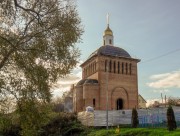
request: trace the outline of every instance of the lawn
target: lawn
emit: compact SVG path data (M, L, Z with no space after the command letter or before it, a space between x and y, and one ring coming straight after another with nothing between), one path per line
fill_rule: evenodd
M91 131L90 132L87 136L180 136L180 129L178 129L174 131L169 132L166 128L120 128L120 132L118 135L115 131L117 130L115 129L108 129L110 130L102 129L95 129Z

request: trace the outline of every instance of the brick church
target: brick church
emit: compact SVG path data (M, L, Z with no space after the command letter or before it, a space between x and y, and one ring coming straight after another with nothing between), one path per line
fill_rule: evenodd
M81 63L82 73L82 79L75 85L73 93L73 98L74 112L85 111L88 106L94 107L95 110L105 110L108 106L108 110L114 110L127 109L138 108L138 79L137 64L140 60L131 57L129 53L123 49L119 47L114 46L114 39L112 30L110 28L108 23L103 35L103 45L92 53L85 62Z

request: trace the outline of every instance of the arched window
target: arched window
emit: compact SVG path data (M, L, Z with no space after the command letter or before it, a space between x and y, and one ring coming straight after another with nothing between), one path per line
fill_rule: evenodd
M104 43L103 44L105 45L105 40L103 41Z
M91 65L91 70L92 68L91 73L93 73L93 62Z
M111 72L112 67L112 63L110 59L109 66L109 72Z
M93 62L91 65L91 73L93 73Z
M96 67L96 61L95 64L95 72L97 70Z
M132 73L132 64L130 62L129 66L130 76Z
M109 40L109 44L112 44L112 40L110 38Z
M89 71L88 69L89 72L88 73L89 76L91 72L90 64L88 67Z
M92 64L90 64L90 74L92 74Z
M105 73L107 70L107 60L105 60Z
M118 75L120 72L120 62L118 60Z
M88 75L87 71L87 67L86 70L86 77Z
M94 63L94 73L95 71L95 61Z
M86 68L84 68L84 76L86 76Z
M120 98L116 100L116 109L119 110L123 109L123 99Z
M128 64L126 62L126 74L128 74Z
M93 107L97 106L96 105L95 98L93 98Z
M122 63L122 74L124 74L124 63Z
M114 60L114 73L116 73L116 62Z

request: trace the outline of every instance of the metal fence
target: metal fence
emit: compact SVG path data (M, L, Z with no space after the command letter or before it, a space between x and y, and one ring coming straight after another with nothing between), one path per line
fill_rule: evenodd
M151 109L141 109L137 110L138 114L139 123L139 127L166 127L167 125L167 118L166 116L167 108L153 108ZM106 126L106 111L95 110L94 112L82 112L78 113L78 118L84 125L89 126ZM109 126L126 125L131 125L131 120L132 110L115 110L113 111L109 111L108 114L108 122ZM174 113L175 113L175 117L177 124L178 127L180 127L180 107L173 107Z

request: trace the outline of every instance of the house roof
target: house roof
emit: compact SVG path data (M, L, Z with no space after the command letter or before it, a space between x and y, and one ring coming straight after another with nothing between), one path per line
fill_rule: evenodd
M138 97L139 95L147 104L147 102L139 93Z

